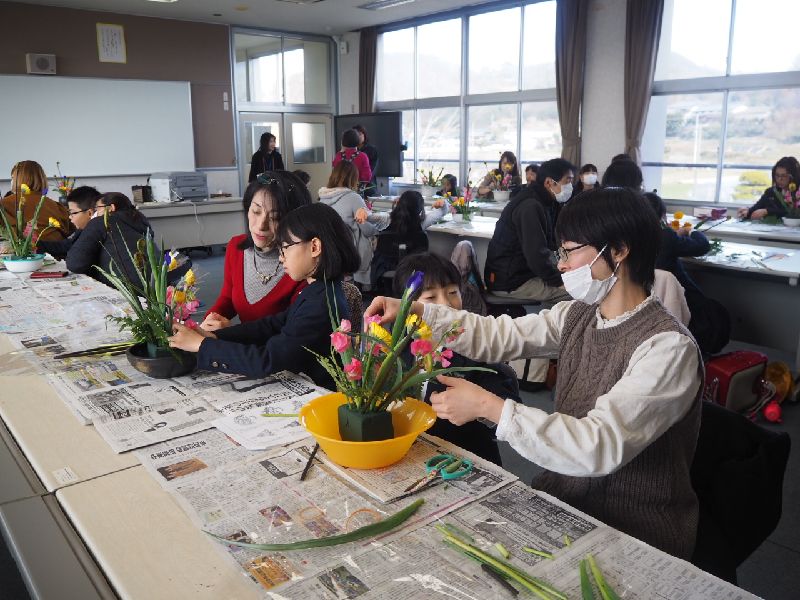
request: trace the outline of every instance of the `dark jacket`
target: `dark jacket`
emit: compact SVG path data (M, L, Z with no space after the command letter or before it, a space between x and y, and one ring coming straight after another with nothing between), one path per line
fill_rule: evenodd
M495 433L495 429L477 420L458 426L445 419L437 418L435 423L427 433L440 437L462 448L496 464L501 466L501 460ZM463 374L465 379L504 399L509 398L519 403L519 386L513 370L505 364L487 364L474 361L455 353L450 365L454 367L486 367L498 371L494 373L479 371L467 372ZM430 404L431 393L445 391L444 385L434 379L429 381L424 400Z
M679 257L696 257L705 255L710 250L710 244L706 236L701 232L693 231L687 236L682 236L669 226L662 226L661 237L661 246L657 255L655 268L665 270L673 274L685 290L691 289L699 292L699 288L688 275Z
M70 236L65 239L56 241L39 241L37 244L37 250L51 254L56 260L64 260L66 257L71 247L81 234L82 230L75 230Z
M359 150L366 155L369 161L370 166L373 176L372 181L374 181L376 176L375 173L379 162L379 158L378 149L374 146L366 142Z
M254 181L258 175L267 171L285 170L281 154L276 149L271 153L266 153L259 149L252 155L251 166L248 178L248 183Z
M542 186L537 183L530 187L525 187L515 196L503 210L495 228L494 234L488 246L484 277L486 285L490 291L513 291L530 279L540 278L548 285L554 287L562 285L561 277L552 259L552 255L556 248L555 231L556 202Z
M302 290L295 301L286 311L243 324L228 327L214 332L218 339L204 338L197 356L198 369L244 374L249 377L261 377L284 370L306 373L316 384L334 390L334 384L330 376L306 348L325 356L330 355L330 336L333 330L330 321L328 303L334 315L338 309L339 318L349 318L350 313L340 282L328 282L326 295L326 284L318 280Z
M766 209L770 216L782 217L786 215L788 208L782 198L784 194L775 187L771 187L766 189L759 200L752 206L748 210L747 217L750 218L753 212L760 209Z
M97 267L110 272L112 259L117 273L125 276L134 283L138 283L138 278L130 256L136 253L138 241L143 238L150 226L145 216L135 211L116 211L109 214L107 227L103 216L93 218L69 249L66 258L66 264L69 271L86 274L104 283L110 284Z

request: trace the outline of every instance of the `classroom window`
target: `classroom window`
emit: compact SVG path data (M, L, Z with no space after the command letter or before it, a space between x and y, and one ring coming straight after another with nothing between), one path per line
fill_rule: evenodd
M534 162L542 162L561 155L562 141L556 101L542 102L525 102L521 104L521 144L519 157L521 166Z
M490 12L469 17L468 81L470 94L512 91L519 90L520 33L521 21L521 10L517 8Z
M314 123L292 122L293 159L294 164L303 164L322 163L326 162L325 153L325 138L326 128L324 124L320 123Z
M556 1L551 1L527 5L524 10L524 29L522 59L522 89L543 89L555 87L555 42L556 20Z
M496 168L502 153L509 150L516 154L517 140L518 103L508 104L468 107L468 140L467 149L468 165L471 170L470 178L476 183L485 175L488 170Z
M423 25L417 28L417 85L416 98L459 95L461 88L461 19L454 19Z
M286 103L291 104L316 104L323 105L329 103L330 75L329 44L305 40L293 39L284 39L284 61L286 96Z
M710 0L700 3L689 0L666 0L655 80L642 145L643 168L646 188L657 188L666 199L746 205L752 204L769 184L771 167L780 157L795 154L800 135L792 128L800 112L800 46L791 41L791 19L779 18L795 11L795 3L788 0L773 0L766 11L763 0Z
M460 110L456 107L417 110L417 156L420 168L428 164L459 164L460 133Z
M376 80L377 90L377 99L383 101L400 100L414 97L414 52L415 32L413 27L383 34L379 37Z

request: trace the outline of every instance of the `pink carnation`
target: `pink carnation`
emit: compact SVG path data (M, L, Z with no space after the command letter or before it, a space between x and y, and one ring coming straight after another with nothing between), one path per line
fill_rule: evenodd
M339 331L346 333L350 332L352 327L352 325L350 321L346 319L343 319L340 324Z
M449 349L445 349L440 352L439 357L442 367L447 368L450 366L451 362L450 362L453 356L453 351Z
M331 333L331 343L334 348L337 352L342 353L349 347L349 338L346 334L338 331Z
M432 352L433 348L432 342L430 340L422 339L418 339L411 342L410 349L411 353L415 356L421 356L429 354Z
M374 315L364 319L365 326L368 330L370 324L373 323L380 324L381 319L381 315Z
M352 381L357 381L361 379L363 374L362 369L362 365L361 361L354 357L349 364L344 366L343 369L348 379Z

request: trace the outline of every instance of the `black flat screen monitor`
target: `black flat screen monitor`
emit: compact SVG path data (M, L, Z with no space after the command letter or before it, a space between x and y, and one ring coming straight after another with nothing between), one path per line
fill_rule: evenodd
M337 152L340 148L341 140L343 132L359 124L366 129L369 143L375 146L378 151L379 160L375 175L379 177L398 177L403 175L403 163L402 112L390 112L368 113L334 116L334 123Z

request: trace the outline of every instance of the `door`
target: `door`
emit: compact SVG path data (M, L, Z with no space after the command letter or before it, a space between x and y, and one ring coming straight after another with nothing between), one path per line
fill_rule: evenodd
M319 188L325 186L332 169L331 164L334 150L332 142L332 116L328 114L296 114L284 113L284 124L285 150L283 157L286 169L290 171L302 170L310 174L311 180L308 186L313 200L317 200Z
M252 156L259 147L261 134L269 132L276 136L276 148L282 155L286 163L286 154L284 150L283 125L283 115L279 113L239 113L239 129L240 151L239 171L242 195L247 186Z

